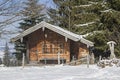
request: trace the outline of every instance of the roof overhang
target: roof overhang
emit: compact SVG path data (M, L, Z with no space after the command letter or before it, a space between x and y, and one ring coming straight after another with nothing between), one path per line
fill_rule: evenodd
M85 38L82 37L82 35L79 35L71 32L60 27L52 25L43 21L38 24L26 30L17 36L11 39L11 42L14 42L28 35L37 30L41 28L46 28L55 32L65 37L70 39L71 40L76 41L74 42L81 41L83 43L88 45L89 46L93 46L94 45L93 42L90 41L85 39Z

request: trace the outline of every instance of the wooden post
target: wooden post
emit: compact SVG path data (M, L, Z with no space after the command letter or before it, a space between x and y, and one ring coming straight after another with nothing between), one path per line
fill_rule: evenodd
M99 58L99 62L100 62L102 58L100 54Z
M89 68L89 53L87 56L87 68Z
M95 54L91 53L91 64L94 64L95 58L94 60L94 55Z
M22 64L23 69L25 65L25 56L23 52Z
M68 38L66 36L65 39L66 43L68 40Z
M47 62L46 57L44 60L46 66Z
M60 52L58 52L58 66L60 63Z
M27 63L29 63L29 45L27 41L27 46L26 53L27 59Z
M22 61L22 66L24 69L25 61L25 54L23 52ZM23 38L20 39L22 44L23 41Z

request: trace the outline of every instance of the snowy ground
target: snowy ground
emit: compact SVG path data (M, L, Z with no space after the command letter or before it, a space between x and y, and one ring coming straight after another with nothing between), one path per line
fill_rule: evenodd
M21 67L7 67L9 68L4 67L0 67L0 80L120 80L120 67L113 67L99 68L95 66L97 65L91 65L88 69L86 65L74 66L67 66L57 65L55 66L50 66L34 67L25 67L24 69Z

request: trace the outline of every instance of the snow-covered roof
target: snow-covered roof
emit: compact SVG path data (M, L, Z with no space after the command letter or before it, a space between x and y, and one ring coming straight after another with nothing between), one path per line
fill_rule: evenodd
M43 21L38 24L26 30L19 35L14 38L11 39L12 42L14 42L22 38L35 31L41 28L44 28L42 29L46 28L55 32L63 36L66 36L64 37L71 39L69 40L78 41L84 42L83 43L88 45L89 46L93 46L93 42L90 41L83 38L82 35L79 35L69 31L57 26L52 25Z

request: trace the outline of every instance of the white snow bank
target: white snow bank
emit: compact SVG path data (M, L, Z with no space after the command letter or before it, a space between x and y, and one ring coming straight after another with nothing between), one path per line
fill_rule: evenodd
M73 66L65 66L59 65L61 66L56 65L58 66L50 66L34 67L25 67L24 69L21 67L0 67L0 80L119 80L120 76L120 68L116 67L112 67L102 68L104 69L100 68L99 68L95 65L90 65L89 69L88 67L87 69L87 65Z

